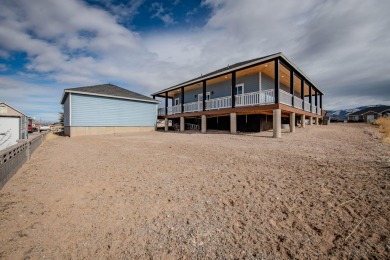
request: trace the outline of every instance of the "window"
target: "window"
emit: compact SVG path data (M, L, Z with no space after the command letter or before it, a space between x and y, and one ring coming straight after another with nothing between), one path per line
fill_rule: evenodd
M244 84L239 84L235 86L236 90L236 95L239 95L244 94Z
M203 94L198 94L198 102L203 101ZM210 92L207 92L206 95L206 100L210 100Z
M180 98L175 98L174 100L174 104L175 106L180 104L179 99Z

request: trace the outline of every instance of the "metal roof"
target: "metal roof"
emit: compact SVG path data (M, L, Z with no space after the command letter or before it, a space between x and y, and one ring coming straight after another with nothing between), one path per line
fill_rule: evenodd
M131 100L149 102L158 103L160 102L151 98L129 90L122 88L112 84L103 84L99 85L80 87L65 89L61 100L61 104L64 103L68 93L73 93L89 95L108 97Z

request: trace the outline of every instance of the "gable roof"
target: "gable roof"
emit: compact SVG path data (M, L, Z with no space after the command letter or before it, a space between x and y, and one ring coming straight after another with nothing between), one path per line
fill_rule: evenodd
M259 63L263 63L269 61L271 61L276 58L282 58L283 61L292 67L302 75L305 79L307 81L319 91L319 93L323 94L315 84L294 64L286 57L282 52L277 53L261 57L240 62L225 67L195 78L173 86L151 94L152 95L157 95L186 86L205 80L219 76L223 75L236 70L243 69L252 65L255 65Z
M362 115L369 112L380 113L390 109L390 106L376 106L372 107L369 107L356 111L352 113L348 114L348 116L357 116Z
M96 85L92 86L80 87L65 89L61 100L61 104L65 104L64 103L69 93L73 93L89 95L98 96L108 97L131 100L158 103L160 102L151 98L129 90L122 88L112 84L103 84L101 85Z
M9 107L19 113L23 115L29 117L27 115L22 112L7 104L3 102L0 102L0 105L4 104L5 105Z

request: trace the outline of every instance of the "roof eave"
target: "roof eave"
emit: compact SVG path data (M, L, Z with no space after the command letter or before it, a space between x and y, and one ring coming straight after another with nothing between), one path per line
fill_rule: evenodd
M89 92L75 91L65 89L64 92L61 104L64 104L66 96L64 96L68 93L80 94L94 96L108 97L113 98L129 100L139 101L143 102L154 103L158 104L161 102L157 100L150 100L133 98L118 96L102 94L92 93Z

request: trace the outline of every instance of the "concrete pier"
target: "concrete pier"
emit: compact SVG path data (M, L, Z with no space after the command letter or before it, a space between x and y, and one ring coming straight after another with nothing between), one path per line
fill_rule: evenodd
M273 112L273 138L281 138L281 109L274 109Z
M231 134L236 134L237 132L237 117L236 113L230 113L230 130Z

